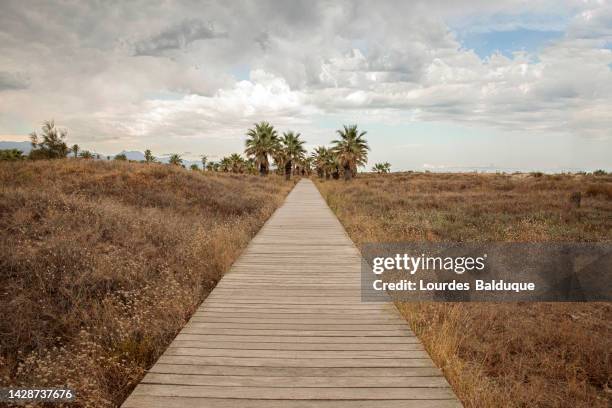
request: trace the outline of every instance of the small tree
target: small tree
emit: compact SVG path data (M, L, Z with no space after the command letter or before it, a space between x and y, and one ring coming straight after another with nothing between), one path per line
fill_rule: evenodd
M71 151L73 152L75 159L76 157L77 159L80 148L78 144L74 144L71 149Z
M391 168L391 167L390 163L386 162L382 163L377 163L372 167L372 171L381 174L385 174L390 172Z
M144 153L145 161L147 163L152 163L156 161L156 159L153 155L150 149L146 149Z
M170 156L169 163L173 165L181 166L183 165L183 161L182 157L178 154L175 153Z
M31 132L30 136L32 147L30 154L30 158L35 159L48 159L65 158L69 152L69 148L64 141L67 135L67 129L57 129L53 120L45 121L42 127L42 132L40 135L35 132Z
M85 150L80 153L80 157L84 159L92 159L94 157L92 153L90 151L86 150Z
M114 160L121 161L127 161L127 156L123 153L121 153L114 156Z
M191 170L194 171L199 171L200 169L197 164L191 164L190 167Z

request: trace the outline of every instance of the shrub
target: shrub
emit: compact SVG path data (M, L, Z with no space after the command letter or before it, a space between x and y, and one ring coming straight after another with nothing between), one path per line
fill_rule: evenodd
M600 196L608 199L612 199L612 185L608 184L598 183L596 184L591 184L587 187L585 192L585 196L590 197Z
M25 157L22 151L17 149L0 149L0 161L14 161L23 160Z
M260 178L253 176L187 172L175 166L84 160L54 160L0 164L0 312L0 383L4 386L39 387L65 385L78 390L78 401L70 406L117 407L165 348L267 218L281 202L292 184L277 177Z
M443 370L453 388L466 407L490 408L505 407L609 407L610 351L612 347L612 330L610 325L611 303L466 303L410 302L396 304L434 360ZM350 184L317 182L320 190L356 244L375 242L446 241L455 242L612 242L612 177L555 176L540 178L510 176L514 188L506 190L508 176L479 174L415 174L410 177L396 173L389 175L368 174ZM586 188L580 210L568 212L568 197Z

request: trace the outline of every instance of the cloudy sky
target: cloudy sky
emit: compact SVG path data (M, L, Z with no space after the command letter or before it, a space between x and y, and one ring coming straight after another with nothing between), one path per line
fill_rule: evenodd
M69 142L103 153L150 149L159 155L178 151L188 158L206 154L213 158L243 149L245 130L256 121L269 120L280 130L300 131L310 147L328 143L342 123L356 123L367 132L371 147L370 162L390 161L395 169L456 169L480 167L554 170L612 168L612 6L604 1L414 1L181 1L88 2L84 1L0 1L0 140L22 140L45 119L52 118L69 130Z

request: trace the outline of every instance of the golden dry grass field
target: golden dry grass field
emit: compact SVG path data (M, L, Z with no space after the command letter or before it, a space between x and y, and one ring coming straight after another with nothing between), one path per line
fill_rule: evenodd
M177 166L70 159L50 161L0 163L0 309L0 384L43 387L67 385L79 391L79 406L108 407L120 404L143 375L145 369L153 363L233 261L279 204L294 184L276 176L262 177L188 171Z
M611 395L612 306L608 303L402 303L397 306L425 345L434 360L444 371L455 391L466 407L482 408L517 407L609 407ZM318 187L357 245L369 242L449 241L454 242L485 241L539 242L552 241L577 242L612 242L612 175L540 175L398 173L383 175L366 174L351 182L318 180ZM581 205L578 209L569 197L576 192L581 192Z

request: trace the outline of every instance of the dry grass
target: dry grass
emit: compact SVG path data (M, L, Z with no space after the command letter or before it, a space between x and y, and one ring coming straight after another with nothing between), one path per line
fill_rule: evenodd
M204 174L170 166L75 160L59 160L50 162L0 163L0 311L0 384L28 386L68 386L77 390L80 406L110 407L119 405L143 375L145 369L153 363L255 233L281 202L293 184L273 176L266 178L240 175Z
M556 304L550 303L458 303L398 303L400 310L446 376L465 406L479 408L514 407L609 407L611 393L612 307L609 303ZM318 186L356 244L370 242L445 241L510 241L519 242L542 241L612 241L612 176L576 175L499 175L405 173L388 175L365 175L351 182L318 181ZM582 205L578 209L570 200L571 193L582 192Z

